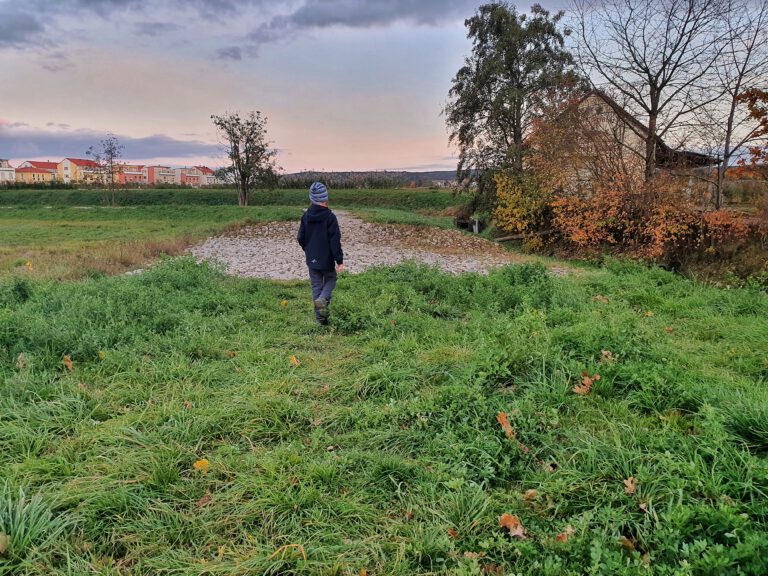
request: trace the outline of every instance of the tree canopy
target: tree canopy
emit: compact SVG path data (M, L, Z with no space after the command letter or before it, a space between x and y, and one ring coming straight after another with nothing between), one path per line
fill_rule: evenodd
M518 13L515 7L505 2L496 2L480 6L475 15L465 21L468 38L472 40L472 52L453 79L445 112L451 142L458 146L459 156L457 175L460 180L476 175L503 169L522 174L526 138L534 122L552 103L560 100L566 92L570 93L580 82L574 70L572 55L564 48L565 38L570 32L561 25L564 12L552 14L537 4L531 8L530 15Z

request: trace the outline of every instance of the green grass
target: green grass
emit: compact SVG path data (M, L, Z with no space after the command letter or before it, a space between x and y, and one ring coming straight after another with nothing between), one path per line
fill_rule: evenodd
M440 190L331 190L331 203L338 207L385 208L415 210L422 209L441 210L462 203L464 199L455 197L450 191ZM237 193L232 189L158 189L154 190L118 190L115 195L117 206L205 205L210 206L237 205ZM104 192L100 190L0 190L0 206L97 206L103 204ZM281 190L253 191L248 202L253 206L305 206L308 202L308 192L304 190Z
M0 549L0 575L335 574L573 574L764 574L768 572L768 296L756 291L715 289L662 272L615 262L574 277L554 278L536 264L502 269L487 276L448 276L431 269L405 265L342 277L333 302L330 330L313 325L307 284L235 279L187 259L172 259L134 277L102 277L64 283L16 278L0 280ZM519 516L526 538L513 538L498 523L504 513ZM602 375L585 397L571 391L584 370ZM496 419L500 411L507 413L516 437L508 439ZM193 468L199 458L210 461L206 474ZM624 481L635 477L636 493L627 494Z

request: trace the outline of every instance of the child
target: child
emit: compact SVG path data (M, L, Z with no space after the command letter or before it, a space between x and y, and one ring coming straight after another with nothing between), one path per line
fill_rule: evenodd
M328 325L329 308L332 292L336 284L337 276L343 269L343 256L340 232L336 216L328 207L328 192L326 186L319 182L314 182L310 188L309 195L311 205L303 215L297 236L297 240L305 253L311 283L316 321L322 325Z

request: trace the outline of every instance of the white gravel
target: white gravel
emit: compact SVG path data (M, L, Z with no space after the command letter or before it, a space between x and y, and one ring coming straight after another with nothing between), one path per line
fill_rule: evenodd
M506 251L498 244L454 230L445 230L427 227L368 223L337 210L342 239L345 269L352 273L358 273L372 266L391 265L408 260L413 260L437 266L451 273L474 272L487 272L490 268L527 260L522 257ZM272 222L244 227L233 233L210 238L190 250L198 260L210 260L220 262L231 275L287 280L305 279L307 275L304 254L296 240L299 222Z

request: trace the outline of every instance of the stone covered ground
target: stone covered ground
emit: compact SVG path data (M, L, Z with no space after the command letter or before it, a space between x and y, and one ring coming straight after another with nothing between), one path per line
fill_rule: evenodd
M379 224L367 223L344 212L337 211L344 253L345 269L351 273L359 273L370 267L395 264L408 260L412 260L438 266L449 273L486 272L491 268L530 260L524 256L509 252L496 243L455 230L392 224ZM306 279L306 269L303 252L295 240L299 222L271 222L246 226L234 232L211 238L193 247L190 252L199 260L212 260L224 265L228 273L239 276L285 280ZM564 269L554 268L552 273L563 274Z

